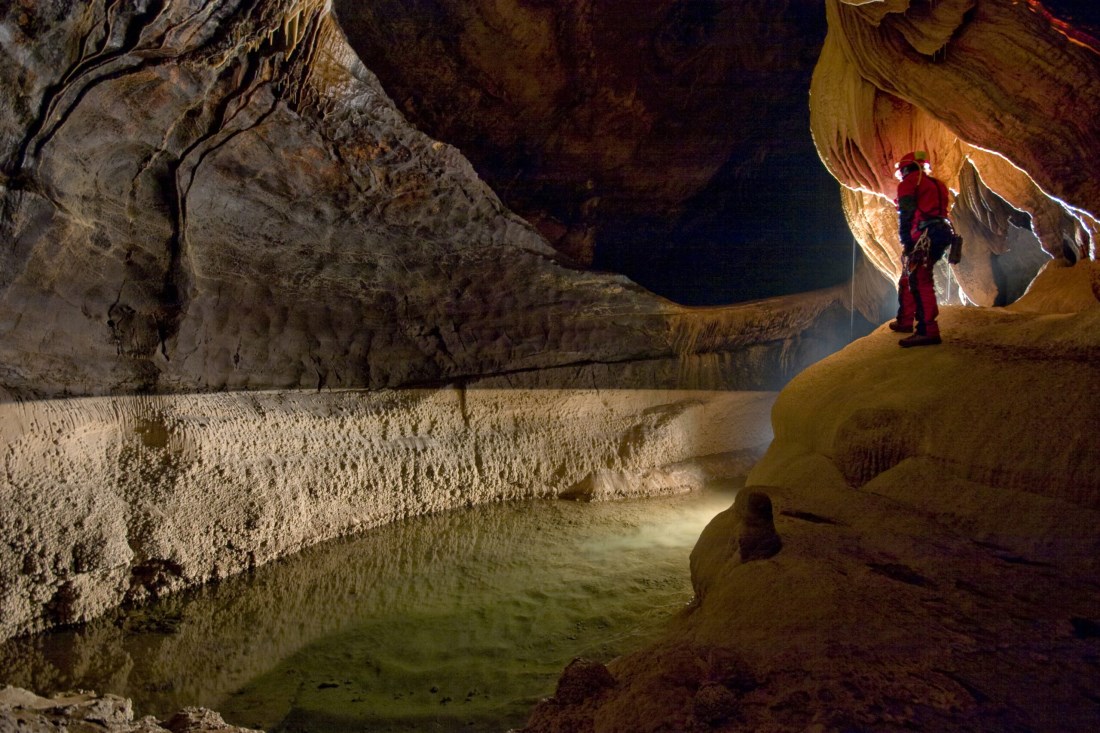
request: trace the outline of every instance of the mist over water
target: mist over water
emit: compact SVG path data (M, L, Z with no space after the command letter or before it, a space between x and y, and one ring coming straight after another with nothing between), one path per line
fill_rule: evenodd
M187 705L219 709L228 722L273 731L502 731L522 724L534 702L553 693L560 671L577 655L604 661L638 648L691 600L688 556L706 522L733 502L732 489L665 498L589 504L547 500L495 505L398 522L350 539L331 542L238 578L72 630L13 641L0 647L0 681L41 692L81 688L133 697L137 714L164 717Z

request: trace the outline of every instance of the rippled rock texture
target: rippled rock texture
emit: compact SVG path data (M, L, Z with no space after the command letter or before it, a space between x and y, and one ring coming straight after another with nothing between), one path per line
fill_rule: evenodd
M316 543L398 519L495 501L555 496L587 500L675 493L703 488L708 481L745 475L771 439L767 416L775 394L767 392L515 389L502 380L456 389L323 393L279 392L89 398L0 404L0 437L6 447L0 494L0 637L88 620L121 603L138 604L171 592L253 568Z
M829 31L811 87L811 120L815 140L824 161L843 186L846 215L865 253L886 274L896 277L900 252L895 229L893 163L914 148L929 151L935 170L959 196L953 217L966 242L964 261L940 282L955 278L968 301L981 305L1003 304L1015 298L1046 259L1076 260L1096 257L1100 187L1088 161L1100 147L1100 44L1090 32L1095 28L1095 9L1088 3L1010 2L1006 0L894 0L870 3L827 0ZM1080 27L1069 26L1054 13L1080 22Z
M381 387L572 364L677 356L699 330L716 330L712 316L699 319L621 279L563 268L556 252L531 226L506 210L456 149L412 129L351 50L326 3L316 0L14 3L2 13L0 147L0 386L17 395L86 394L279 387ZM838 301L837 292L811 306L777 307L767 323L718 327L728 345L774 340L785 354L793 338Z

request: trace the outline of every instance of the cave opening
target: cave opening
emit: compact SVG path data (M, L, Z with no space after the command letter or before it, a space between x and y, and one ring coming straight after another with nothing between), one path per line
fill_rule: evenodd
M393 2L362 4L337 1L333 7L349 41L409 120L421 130L458 148L508 207L527 219L569 262L586 268L623 274L657 294L684 305L720 305L814 290L839 284L851 277L851 234L841 208L835 180L821 163L809 132L808 84L827 29L821 3L803 0L784 3L669 0L649 4L592 2L556 8L549 4L429 1L409 5Z

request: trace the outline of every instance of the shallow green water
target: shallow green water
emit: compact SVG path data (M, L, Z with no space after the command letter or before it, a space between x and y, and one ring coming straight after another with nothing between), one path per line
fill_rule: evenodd
M547 501L495 505L397 523L351 539L326 544L243 577L78 629L9 643L0 648L0 680L39 691L81 688L133 697L137 713L163 716L190 704L212 707L233 723L275 731L502 731L522 725L533 703L552 693L561 670L576 655L605 661L638 647L691 600L688 554L708 520L732 503L732 491L712 491L679 497L595 504Z

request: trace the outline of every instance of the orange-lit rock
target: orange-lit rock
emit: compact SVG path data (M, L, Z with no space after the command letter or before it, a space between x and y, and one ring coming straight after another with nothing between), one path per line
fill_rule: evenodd
M1037 3L984 0L866 3L827 0L830 31L815 73L811 93L811 121L815 141L824 162L844 186L881 196L879 203L847 196L849 218L866 253L892 278L898 265L883 266L883 253L900 254L895 239L880 225L873 234L865 222L886 220L894 193L893 164L904 152L922 148L930 153L935 173L964 197L981 196L974 174L962 175L964 166L972 165L985 189L1029 216L1032 231L1049 257L1076 259L1096 256L1095 214L1100 208L1100 186L1083 157L1100 148L1100 52L1088 35L1071 34ZM990 258L1004 254L1003 244L983 238L982 230L962 225L971 235L966 262L954 273L971 303L994 304L999 292ZM1003 213L996 230L1008 220Z

